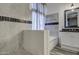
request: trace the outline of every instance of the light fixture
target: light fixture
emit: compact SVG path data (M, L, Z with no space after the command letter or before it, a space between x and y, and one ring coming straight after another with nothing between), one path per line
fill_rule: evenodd
M71 7L71 11L74 11L74 4L72 2Z

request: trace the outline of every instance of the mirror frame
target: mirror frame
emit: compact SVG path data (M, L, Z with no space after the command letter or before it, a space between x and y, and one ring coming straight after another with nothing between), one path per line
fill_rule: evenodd
M72 10L73 9L67 9L69 10L65 10L64 13L64 28L79 28L79 27L67 27L66 24L66 14L67 12ZM74 9L74 10L79 9L79 7L75 8ZM73 11L73 12L74 12L75 11Z

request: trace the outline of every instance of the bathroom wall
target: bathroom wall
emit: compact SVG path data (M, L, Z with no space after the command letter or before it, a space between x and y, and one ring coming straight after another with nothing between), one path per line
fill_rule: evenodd
M50 36L57 37L59 36L59 32L58 31L59 27L58 22L59 24L58 14L56 13L54 14L47 15L46 24L48 25L45 25L45 29L49 30L50 34Z
M2 21L4 22L0 22L0 54L11 54L16 53L19 49L20 48L19 45L20 40L24 39L22 37L22 32L23 30L32 29L27 25L29 24L19 23L10 22Z
M19 42L21 41L22 37L22 31L25 30L31 30L31 24L27 23L14 22L8 21L0 21L0 54L14 54L18 51L20 51L17 49L21 48L19 46ZM3 16L15 18L22 20L26 20L29 21L30 19L29 20L30 16L29 18L30 11L29 13L29 7L28 9L29 5L27 4L19 4L21 3L17 4L15 4L11 3L13 4L9 3L11 4L4 3L0 3L0 16Z
M48 9L47 15L58 13L59 14L58 18L59 16L59 29L60 31L63 27L64 29L64 10L72 9L71 8L71 3L51 3L50 5L49 3L47 7ZM79 4L78 3L74 3L74 8L79 7ZM51 7L52 5L52 9Z
M0 3L0 16L6 16L20 19L25 20L32 20L28 18L32 17L31 16L31 11L29 5L29 3Z

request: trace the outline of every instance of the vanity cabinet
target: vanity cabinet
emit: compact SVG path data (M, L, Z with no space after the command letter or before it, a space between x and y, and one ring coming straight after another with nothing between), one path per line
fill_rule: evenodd
M61 36L60 34L61 38L60 36L61 45L61 48L64 48L75 51L79 51L79 32L60 32Z

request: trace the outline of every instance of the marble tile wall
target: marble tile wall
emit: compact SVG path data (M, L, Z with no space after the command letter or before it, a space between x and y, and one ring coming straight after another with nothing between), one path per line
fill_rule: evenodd
M0 21L0 54L22 54L18 52L20 51L19 49L20 49L21 44L20 44L21 42L20 42L22 40L22 35L21 33L23 30L31 30L31 24L27 24L27 23L9 22L9 21ZM22 49L21 50L22 50Z

